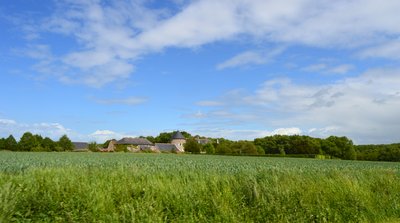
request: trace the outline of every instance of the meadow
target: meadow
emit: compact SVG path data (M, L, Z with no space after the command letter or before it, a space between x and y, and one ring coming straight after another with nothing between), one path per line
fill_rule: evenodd
M0 152L0 222L239 222L400 222L400 163L307 159L301 158L252 157L161 154L99 153L46 153Z

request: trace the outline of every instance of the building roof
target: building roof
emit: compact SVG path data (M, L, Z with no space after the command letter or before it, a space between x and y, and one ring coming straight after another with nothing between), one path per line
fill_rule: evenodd
M76 150L80 150L87 149L88 147L88 143L84 142L72 142L74 146L74 147Z
M127 138L122 138L122 139L117 141L116 144L129 145L152 145L152 143L148 140L145 138L137 138L125 137Z
M200 144L204 145L211 142L211 140L206 138L207 139L204 139L196 138L197 142Z
M175 131L177 132L174 132L171 138L172 140L175 139L185 139L185 138L180 131Z
M177 147L173 144L165 143L157 143L156 142L155 147L160 151L168 152L177 151Z

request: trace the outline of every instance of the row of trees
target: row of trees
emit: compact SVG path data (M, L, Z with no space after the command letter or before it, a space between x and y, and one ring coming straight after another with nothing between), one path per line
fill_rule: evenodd
M48 137L43 138L42 136L37 134L33 134L29 132L25 132L22 136L18 142L12 134L6 138L0 138L0 150L21 151L70 151L74 149L74 146L70 139L65 135L61 136L58 141L54 141Z
M209 154L221 154L244 155L256 155L265 154L264 150L260 147L256 147L254 143L250 141L232 141L224 139L213 139L208 143L204 145L198 143L196 139L192 138L188 138L185 147L185 151L193 153L199 153L203 152Z
M357 158L357 159L361 160L380 161L400 161L400 144L389 144L387 145L360 145L356 146Z
M216 139L209 139L209 143L204 145L200 144L196 140L199 136L191 136L191 134L186 132L181 132L187 139L185 146L186 151L192 153L222 154L243 155L261 155L266 154L293 155L326 155L336 158L352 160L396 161L400 161L400 144L378 145L353 145L353 141L345 137L331 136L325 139L315 138L308 136L295 135L291 136L277 135L258 138L253 141L233 141L222 138ZM0 150L21 151L70 151L74 149L74 145L66 135L61 136L58 141L54 141L48 137L43 138L41 135L25 132L18 142L12 135L6 138L0 138ZM149 136L145 138L154 143L169 143L174 132L164 132L155 137ZM88 150L97 151L101 144L91 143ZM104 148L108 146L109 140L101 146Z
M352 160L356 159L357 155L355 148L352 141L346 137L331 136L325 139L315 138L308 136L302 136L298 135L288 136L276 135L262 138L258 138L254 140L254 144L261 147L267 154L279 154L283 155L290 154L302 154L315 155L319 154L323 155L327 155L338 158Z

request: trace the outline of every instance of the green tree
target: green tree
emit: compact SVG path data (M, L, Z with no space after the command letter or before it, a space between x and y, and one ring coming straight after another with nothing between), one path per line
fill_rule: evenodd
M5 150L5 139L4 138L0 138L0 150Z
M74 146L72 142L68 137L67 135L63 135L59 140L58 143L57 143L60 148L64 151L72 151L74 148Z
M45 137L42 141L42 148L43 146L44 150L49 151L56 151L57 143L53 141L53 140L48 137Z
M172 140L171 139L173 132L162 132L164 133L160 133L156 138L155 136L154 142L159 143L168 143Z
M219 154L232 154L233 152L231 146L232 144L233 143L227 140L219 140L220 142L221 143L217 144L216 149L216 153Z
M352 160L356 159L356 153L352 140L351 140L346 137L344 137L330 136L322 142L322 150L324 150L327 154L340 158L345 159Z
M261 155L265 155L265 150L260 146L256 146L257 150L257 154Z
M17 151L18 149L18 144L14 137L12 136L14 135L8 135L10 136L6 139L5 140L5 148L6 150Z
M208 154L215 154L215 148L212 143L208 143L203 146L203 150Z
M190 152L196 154L200 153L201 149L201 145L193 138L189 138L188 140L187 138L185 145L184 143L185 152Z
M92 142L88 144L88 149L93 152L96 152L100 151L99 148L98 144L96 142Z
M259 153L257 153L257 149L256 147L252 142L246 141L244 143L243 141L242 148L242 152L245 154L252 154L254 155Z
M21 138L18 144L18 147L20 151L31 151L32 149L32 148L40 146L40 144L37 139L37 137L33 135L33 134L29 132L25 132Z
M155 137L151 136L148 136L144 138L146 138L146 139L153 143L155 143ZM104 148L106 148L105 146ZM108 145L107 144L107 146L108 146Z

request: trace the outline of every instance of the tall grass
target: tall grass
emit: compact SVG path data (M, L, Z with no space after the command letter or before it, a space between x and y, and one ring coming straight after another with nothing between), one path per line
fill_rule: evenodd
M0 153L0 222L18 221L63 222L382 222L400 220L400 167L398 163L380 163L366 162L248 157L234 157L146 154L124 154L26 153Z

